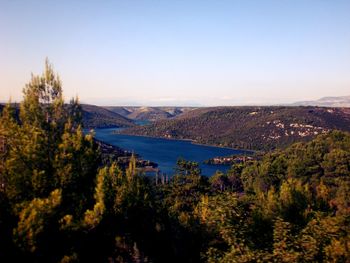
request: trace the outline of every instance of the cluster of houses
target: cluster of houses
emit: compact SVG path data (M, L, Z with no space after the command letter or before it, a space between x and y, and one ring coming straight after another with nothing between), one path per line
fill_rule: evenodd
M286 125L279 120L273 120L275 121L270 121L266 122L266 126L271 124L280 130L274 131L272 131L272 133L268 135L262 135L263 139L270 139L275 140L279 139L283 136L281 135L288 136L297 136L301 137L312 136L329 132L329 129L328 129L307 124L294 123L290 123L286 128ZM282 134L281 132L282 129Z

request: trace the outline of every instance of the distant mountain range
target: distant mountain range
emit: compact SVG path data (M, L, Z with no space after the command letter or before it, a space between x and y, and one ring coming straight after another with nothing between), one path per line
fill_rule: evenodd
M310 106L329 107L350 107L350 96L342 96L340 97L324 97L320 99L312 101L304 101L296 102L290 105L297 106Z
M104 108L115 113L117 113L123 116L133 120L151 121L155 121L173 118L196 108L191 107L137 107L127 106L123 107L117 106L104 106Z
M258 107L248 106L246 107L224 107L200 108L184 113L173 119L161 120L145 126L138 126L122 131L127 134L167 138L172 139L190 139L197 143L236 148L240 148L258 150L270 150L276 148L282 148L298 141L306 141L310 140L319 134L322 134L334 129L350 131L350 108L327 108L310 106L304 107L297 106L291 107Z

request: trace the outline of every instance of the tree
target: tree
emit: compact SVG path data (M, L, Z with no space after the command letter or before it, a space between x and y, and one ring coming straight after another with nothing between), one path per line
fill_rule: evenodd
M34 260L44 261L50 258L57 260L62 257L65 249L73 249L72 233L65 236L66 232L61 231L62 222L73 222L79 228L80 222L86 211L92 203L99 158L96 146L91 135L85 135L82 130L79 116L81 116L80 109L77 100L72 100L69 105L64 105L61 82L58 75L54 73L53 68L46 59L44 73L40 76L32 75L31 81L26 85L23 91L24 97L19 109L19 115L14 115L10 104L6 106L2 114L0 124L0 135L6 143L6 151L2 155L1 177L3 178L5 195L12 209L13 216L18 218L14 231L14 239L25 255L29 255ZM49 248L47 239L53 240Z
M180 175L200 175L201 173L198 162L188 161L182 158L179 158L177 161L175 170L175 174Z

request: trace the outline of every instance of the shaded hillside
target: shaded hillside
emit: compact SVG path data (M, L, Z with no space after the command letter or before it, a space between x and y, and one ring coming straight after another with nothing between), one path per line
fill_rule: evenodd
M181 139L191 139L198 143L216 145L237 148L241 148L259 150L265 150L283 147L297 141L307 141L319 134L326 133L331 130L336 129L350 131L350 109L332 108L304 107L216 107L214 108L202 108L191 111L176 118L171 120L159 121L153 124L141 127L137 127L123 131L125 133L139 135Z
M193 110L197 108L198 107L159 107L159 109L161 109L169 113L170 114L174 117L176 117L180 115L184 114Z
M144 120L153 121L168 119L173 118L195 108L189 107L140 107L124 106L126 107L118 106L107 106L103 107L109 110L119 114L130 119L139 120L146 121Z
M125 117L126 117L132 112L128 110L124 107L120 106L104 106L102 107L108 110L121 115Z
M108 110L102 107L100 107L92 105L83 104L82 106L83 112L83 124L85 128L97 128L120 127L131 127L135 125L133 121L117 113Z

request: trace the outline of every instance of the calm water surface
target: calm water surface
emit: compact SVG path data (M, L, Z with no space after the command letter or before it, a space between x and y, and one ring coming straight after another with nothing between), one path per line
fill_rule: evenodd
M138 154L144 159L156 162L161 172L171 175L173 174L175 165L178 158L182 157L187 160L195 161L199 163L203 175L211 176L218 170L225 172L229 169L229 166L217 165L209 165L203 164L203 161L218 156L225 156L235 154L244 154L245 151L223 148L199 145L195 145L188 141L178 140L171 140L138 136L117 134L113 134L113 131L118 130L114 128L110 128L106 129L95 129L96 138L109 144L117 146L125 150L132 151Z

